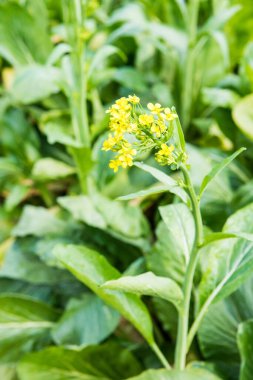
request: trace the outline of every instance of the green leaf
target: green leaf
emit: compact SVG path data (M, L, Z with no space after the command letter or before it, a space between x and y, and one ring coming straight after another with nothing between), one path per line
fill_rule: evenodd
M136 327L148 342L151 346L154 342L152 331L152 323L147 309L143 302L135 295L127 294L128 295L118 292L114 292L101 288L101 285L107 281L119 278L120 274L115 268L111 266L105 258L97 252L82 246L68 245L56 246L55 252L54 250L55 255L64 266L75 276L108 304L117 310Z
M176 181L169 176L167 175L163 172L155 168L145 164L138 162L137 161L134 165L143 170L149 173L155 178L166 186L167 186L168 191L178 196L183 202L187 202L188 197L186 192L180 187Z
M238 126L242 133L244 133L252 142L253 138L253 94L250 94L240 100L236 105L233 110L232 116L235 123Z
M22 202L23 198L27 195L29 191L29 187L27 185L17 184L11 188L10 194L9 194L7 200L6 198L5 206L6 210L10 212L11 211L21 202Z
M15 66L19 66L30 63L35 61L44 63L51 49L50 37L46 28L42 28L38 20L41 19L32 16L26 11L24 7L18 5L11 2L6 2L5 4L1 4L0 9L0 55L4 57L10 63Z
M14 236L22 237L27 235L42 236L49 234L63 233L67 227L64 222L57 218L48 210L46 208L27 205L23 210L21 217L12 232Z
M108 307L97 297L93 295L88 294L81 300L71 299L66 310L54 327L52 331L52 335L55 341L59 345L86 345L95 344L101 342L115 330L119 321L118 313Z
M18 364L18 375L21 380L42 380L46 378L50 378L50 380L109 380L109 378L105 376L98 370L83 359L82 352L65 349L61 347L53 347L42 351L28 355Z
M38 160L33 167L32 172L34 179L41 181L48 181L66 177L76 172L75 168L72 167L60 161L56 160L52 158L43 158L39 160Z
M219 377L213 374L212 373L199 368L196 368L192 369L187 369L183 371L171 370L149 370L145 372L144 371L141 375L128 379L129 380L199 380L221 380Z
M241 365L240 374L240 380L252 380L253 366L252 358L253 354L253 319L245 322L239 325L238 334L238 344L242 361Z
M22 104L29 104L34 103L60 91L59 85L61 81L61 74L60 70L54 67L37 65L30 65L23 68L18 71L11 88L11 94L15 101L19 102Z
M246 233L240 232L234 232L230 231L232 232L221 232L213 233L209 235L205 236L204 241L202 245L203 246L207 245L215 241L220 240L235 238L241 238L253 242L253 234Z
M174 204L176 205L161 206L159 209L163 222L158 225L157 234L158 239L148 257L148 266L156 275L171 278L178 283L182 284L186 266L188 262L194 239L195 229L193 218L191 213L187 206L183 204Z
M36 256L35 251L34 238L23 238L15 241L7 252L4 259L3 263L0 269L0 277L3 278L5 277L13 279L17 279L27 281L34 284L56 284L65 280L69 281L71 278L70 274L66 271L57 268L53 268L47 265Z
M244 239L239 239L216 241L203 248L202 255L206 260L203 270L203 275L199 290L200 292L200 303L207 302L217 302L230 294L238 288L247 278L253 274L253 251L252 249L253 243ZM251 221L253 217L253 204L250 204L229 217L223 229L224 234L237 230L238 230L239 234L242 232L248 234L252 234L253 230Z
M209 88L207 87L202 90L202 96L204 104L210 105L210 106L214 107L233 108L239 100L240 98L238 94L234 91L226 89L220 88Z
M251 277L238 289L230 296L217 303L211 305L202 323L198 332L198 339L203 356L208 362L212 362L222 375L224 373L224 378L228 378L232 380L238 380L239 376L240 358L237 342L237 336L238 328L243 322L253 318L253 303L251 302L253 289L253 277Z
M87 75L89 79L92 76L96 70L100 70L105 68L105 62L107 58L115 54L116 54L122 58L122 60L126 61L126 56L123 51L116 47L117 46L109 45L105 45L99 48L92 59Z
M14 365L0 365L0 378L6 380L18 380L17 376L16 375L16 370Z
M168 191L168 187L163 185L156 185L147 189L138 191L139 192L134 193L119 197L117 199L122 201L135 199L141 197L147 197L151 195L155 195L161 193L166 192Z
M51 347L39 352L27 355L21 362L18 367L18 373L21 380L42 380L46 378L54 380L117 380L136 375L141 372L141 367L129 350L123 348L119 345L114 343L107 343L97 346L90 346L82 350L72 350L61 347Z
M209 174L206 175L203 180L200 189L199 196L201 197L206 188L211 181L227 166L241 153L245 150L247 149L243 147L239 149L234 153L230 156L224 159L218 164L213 167Z
M52 327L58 315L55 311L43 303L24 295L0 295L0 331L1 335L0 350L0 361L8 362L18 360L23 353L33 350L33 344L47 334Z
M139 295L145 295L162 298L174 304L179 311L182 305L183 298L183 294L180 288L175 281L171 280L171 279L154 275L152 272L148 272L135 276L124 276L116 280L112 280L105 283L102 287L106 289L118 290L120 291L127 292Z

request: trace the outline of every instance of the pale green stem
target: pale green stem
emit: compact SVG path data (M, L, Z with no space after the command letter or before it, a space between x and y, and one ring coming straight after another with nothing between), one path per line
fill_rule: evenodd
M68 29L68 37L69 43L72 49L71 53L72 73L73 77L72 86L70 89L69 100L71 108L72 124L74 134L77 141L83 148L78 149L77 153L73 155L77 168L80 183L83 193L87 193L88 189L87 183L87 179L90 168L88 165L83 165L82 162L86 160L86 156L92 156L87 153L87 149L90 150L90 136L87 111L87 86L85 72L85 46L82 37L81 32L84 15L83 12L83 8L81 0L69 1L71 0L62 0L64 20ZM82 149L84 154L82 159ZM71 152L74 153L74 147Z
M171 367L167 360L159 348L156 343L153 343L151 346L152 349L156 355L159 359L160 361L166 369L171 369Z
M200 211L199 203L188 171L183 165L181 168L183 173L188 193L191 200L192 207L192 211L195 223L195 236L189 262L187 267L183 285L183 295L184 293L183 310L179 315L178 330L175 360L175 365L176 369L183 370L185 367L187 351L187 339L189 320L190 306L191 296L193 284L194 275L198 258L198 251L203 239L203 226L202 219Z
M190 120L191 115L192 99L193 101L194 75L195 58L194 49L196 44L197 30L198 21L199 5L200 0L190 0L189 5L189 18L188 35L189 37L187 51L186 55L184 80L183 84L181 102L182 121L184 130L188 128Z

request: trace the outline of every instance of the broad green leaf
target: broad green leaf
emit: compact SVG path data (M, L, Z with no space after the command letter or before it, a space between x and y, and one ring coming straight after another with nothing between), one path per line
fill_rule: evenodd
M29 186L20 184L16 184L18 185L13 186L7 199L6 198L5 207L7 211L12 211L23 199L28 194L29 190Z
M143 170L149 173L155 178L166 186L167 186L168 191L178 196L183 202L187 202L188 197L186 193L178 184L174 179L167 175L163 172L155 168L145 164L138 162L137 161L134 165Z
M104 69L106 59L111 56L115 54L116 54L122 58L122 60L126 61L126 56L123 51L116 47L117 46L109 45L105 45L98 49L96 53L92 59L88 72L88 78L92 77L92 76L96 70L99 70Z
M64 233L66 226L64 222L57 218L48 210L45 208L28 205L24 208L20 219L15 227L12 232L14 236L22 237L27 235L42 236L49 234Z
M129 380L199 380L221 380L219 377L213 374L212 373L199 368L195 368L191 369L187 369L183 371L171 370L149 370L145 372L144 371L141 375L128 379Z
M171 205L159 207L159 211L163 220L167 227L169 231L173 233L175 242L176 240L180 241L181 250L184 255L186 263L189 261L191 251L194 239L195 233L195 226L193 217L189 209L186 205L182 204L177 204L175 205Z
M201 197L206 188L211 181L228 165L241 153L247 148L242 147L230 156L224 159L218 164L213 167L209 174L207 174L204 178L200 187L200 189L199 196Z
M202 323L198 332L198 339L203 356L208 362L212 362L222 375L224 373L224 378L228 378L232 380L238 380L239 376L240 356L237 341L237 336L238 328L243 322L253 318L253 305L252 301L253 283L253 277L252 277L230 296L217 303L211 305Z
M203 248L202 256L206 258L206 262L204 264L202 281L199 287L201 304L204 302L216 302L232 293L234 291L253 274L253 243L244 239L236 239L230 240L224 240L216 241ZM229 231L238 231L238 233L249 234L253 233L252 223L251 223L253 216L253 204L250 204L229 217L223 229L224 234L229 233Z
M182 304L183 298L183 294L180 288L175 281L171 280L171 279L154 275L152 272L148 272L135 276L124 276L116 280L112 280L105 283L102 287L106 289L118 290L120 291L127 292L139 295L146 295L155 297L159 297L171 302L180 310Z
M82 246L68 245L61 245L55 248L55 255L64 266L75 276L108 304L117 310L136 327L148 342L152 345L154 342L152 331L152 323L147 309L143 302L135 295L127 294L106 290L101 287L102 284L110 280L116 279L120 278L120 274L115 268L111 266L105 258L97 252Z
M253 363L252 359L253 353L253 319L251 319L239 325L238 334L238 344L242 361L241 363L240 376L240 380L250 380L252 379L253 367Z
M47 265L42 261L38 257L35 253L35 243L33 238L25 238L16 240L11 246L6 253L2 264L0 268L0 278L10 278L14 280L21 280L28 281L33 284L56 284L65 280L69 281L71 278L70 274L66 271L56 268L51 267Z
M118 313L108 307L96 296L88 294L81 300L71 299L66 310L54 327L52 331L52 335L55 341L59 345L86 345L95 344L101 342L115 330L119 321Z
M250 94L241 99L236 105L233 110L232 116L233 116L234 121L241 131L252 141L253 139L253 94Z
M15 66L19 66L30 63L35 61L44 63L51 49L51 44L49 35L47 30L38 23L39 18L32 17L25 9L25 8L11 2L6 2L5 4L1 4L0 11L0 55L4 57L10 63Z
M49 332L58 316L56 312L45 304L38 301L27 296L21 295L0 295L0 331L1 335L0 348L0 362L7 362L14 361L17 359L24 353L33 349L34 342L38 341Z
M109 380L109 378L105 376L98 370L87 362L83 360L82 352L67 349L60 347L53 347L42 351L25 356L23 360L19 364L17 369L20 380L42 380L46 378L50 378L50 380Z
M48 378L51 380L115 380L124 379L128 377L133 376L141 372L141 367L130 351L123 348L119 345L114 343L108 343L106 344L90 346L82 350L72 350L61 347L51 347L37 353L27 355L21 362L18 367L18 373L21 380L41 380Z
M122 201L135 199L136 198L143 197L147 197L151 195L155 195L161 193L166 192L168 191L168 187L164 185L156 185L147 189L138 191L138 192L123 196L122 196L118 198L117 199Z
M34 103L60 91L61 73L58 68L48 66L36 65L30 65L23 68L18 71L15 77L11 90L11 95L13 96L14 100L22 104L29 104Z
M89 196L79 195L76 196L66 196L57 198L57 202L64 208L69 211L76 220L81 221L91 226L99 228L106 228L107 225L103 217L96 208Z
M202 245L203 246L207 245L215 241L220 240L235 238L241 238L249 241L253 241L253 234L246 233L240 232L234 232L230 231L232 232L221 232L213 233L209 235L205 236L204 241Z
M209 88L207 87L202 90L202 95L203 101L204 103L213 107L233 108L239 100L240 98L238 94L234 91L226 89L218 88Z
M76 172L75 168L72 167L61 161L56 160L52 158L43 158L35 162L32 171L32 175L36 180L41 181L48 181L66 177L71 175Z

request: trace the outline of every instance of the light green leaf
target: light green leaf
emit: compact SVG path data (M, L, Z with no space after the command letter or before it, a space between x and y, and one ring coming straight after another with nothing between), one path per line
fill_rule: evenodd
M171 370L149 370L145 372L144 371L141 375L128 379L129 380L199 380L221 380L219 377L213 374L212 373L199 368L195 368L191 369L187 369L183 371Z
M198 339L203 356L208 362L212 362L219 371L226 378L233 380L238 380L239 376L240 356L237 341L237 336L238 328L243 322L253 318L253 305L252 301L253 283L253 278L251 277L238 289L230 296L217 303L211 305L202 323L198 332Z
M152 272L148 272L135 276L124 276L116 280L112 280L105 283L102 287L106 289L118 290L120 291L127 292L139 295L146 295L155 297L159 297L171 302L176 306L179 311L181 307L183 299L183 294L180 288L175 281L171 280L171 279L154 275Z
M211 181L227 166L241 153L245 150L247 149L243 147L239 149L234 153L230 156L224 159L219 163L213 167L209 174L206 175L203 180L200 189L199 196L201 197L206 188Z
M102 341L114 331L119 321L119 314L104 304L97 296L88 294L81 300L71 299L66 310L54 327L52 331L52 335L55 341L59 345L89 345L98 343Z
M195 233L195 226L193 217L189 209L186 205L182 204L177 204L175 205L171 205L159 207L159 211L163 220L167 227L169 231L174 242L177 243L180 248L181 249L177 249L177 254L180 252L185 257L185 263L188 263L193 244Z
M239 325L238 334L238 344L242 361L241 365L240 374L240 380L250 380L252 379L253 367L253 363L252 359L253 355L253 319L251 319Z
M136 198L143 197L147 197L151 195L155 195L161 193L166 192L168 191L168 187L163 185L156 185L147 189L139 191L138 192L123 196L122 196L118 198L117 199L122 201L135 199Z
M238 94L234 91L226 89L220 88L209 88L207 87L202 90L202 96L204 104L211 105L209 106L216 107L229 108L233 108L240 98Z
M24 353L32 350L34 342L41 339L43 335L47 334L52 327L58 315L55 311L43 303L24 295L0 295L0 332L1 336L0 349L0 360L6 362L14 361L20 357Z
M16 375L16 370L14 365L0 365L0 378L6 380L18 380L17 376Z
M7 211L12 211L23 199L28 194L29 190L29 186L21 184L17 184L11 188L11 190L5 203L5 207Z
M219 12L213 16L207 19L209 20L204 25L202 28L202 31L206 32L207 31L211 31L216 30L222 28L225 24L227 22L241 9L241 6L239 5L235 5L235 6L222 10L222 12Z
M253 139L253 94L250 94L240 100L234 108L232 114L234 121L241 131L252 141Z
M41 380L48 378L51 380L108 380L110 379L102 374L102 373L87 362L83 360L82 352L61 348L63 347L53 347L42 351L25 356L18 366L18 375L21 380Z
M97 252L82 246L68 245L60 245L54 250L55 255L64 266L75 276L108 304L117 310L136 327L148 342L152 345L154 342L152 331L152 323L147 309L143 302L135 295L114 292L101 288L102 284L110 280L116 279L120 277L120 273L115 268L111 266L105 258Z
M49 234L62 233L67 228L64 222L57 218L48 210L46 208L27 205L23 210L21 217L12 232L14 236L22 237L27 235L42 236Z
M51 267L39 259L35 252L34 238L28 237L16 240L11 246L4 257L3 264L1 262L0 275L1 278L7 278L28 281L33 284L57 284L66 280L69 282L71 279L71 275L66 271L56 268Z
M60 91L61 73L59 69L54 67L38 65L34 65L27 66L19 70L16 75L11 89L11 93L15 101L19 102L22 104L29 104L34 103L47 97Z
M61 347L51 347L39 352L27 355L21 362L18 368L18 373L21 380L43 380L48 377L51 380L115 380L124 379L128 377L133 376L141 372L141 367L129 350L123 348L119 345L115 343L107 343L103 344L90 346L82 350L72 350Z
M107 225L103 217L96 208L91 199L87 196L78 195L76 196L66 196L57 198L57 202L64 208L70 212L76 220L81 221L91 226L99 228L106 228Z
M203 269L203 275L199 290L200 292L200 303L212 303L222 299L230 294L234 291L253 274L253 243L244 239L237 239L229 240L224 240L216 241L203 248L202 256L206 258ZM253 230L252 226L253 210L253 204L250 204L229 217L223 229L224 234L237 230L239 234L252 234Z
M235 238L241 238L253 242L253 234L246 233L240 232L234 232L230 231L232 232L221 232L213 233L209 235L205 236L202 246L205 246L215 241L220 240Z
M167 186L168 191L178 196L183 202L187 202L188 197L186 192L180 187L176 181L169 176L167 175L163 172L155 168L145 164L138 162L137 161L134 165L143 170L149 173L155 178L166 186Z
M52 158L43 158L35 162L32 171L33 178L40 181L48 181L66 177L73 174L76 170L72 167L68 165L63 162L56 160Z
M0 55L14 66L19 66L30 63L35 61L44 63L51 49L50 37L46 28L42 28L38 18L32 16L24 9L26 8L12 2L6 2L5 4L1 4L0 11Z
M104 68L106 59L112 55L116 54L122 58L122 60L126 61L126 56L124 52L115 46L111 45L105 45L98 49L91 62L87 75L89 79L92 76L96 70L100 70Z

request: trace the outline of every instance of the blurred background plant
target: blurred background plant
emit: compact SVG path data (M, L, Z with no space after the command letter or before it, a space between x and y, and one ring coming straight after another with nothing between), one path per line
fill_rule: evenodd
M59 265L53 254L54 247L59 243L80 244L97 250L120 271L130 274L142 273L147 268L159 275L170 275L173 260L178 257L174 275L179 284L184 265L182 257L183 249L173 236L176 226L168 230L157 211L159 206L178 202L178 198L166 193L149 173L134 167L115 176L108 165L111 156L100 150L107 136L108 116L104 112L117 98L134 93L143 99L143 103L158 102L165 106L175 105L185 131L194 184L198 189L202 178L216 162L241 146L247 146L246 153L217 178L203 196L202 207L205 226L215 231L221 228L229 216L242 207L249 207L253 200L252 162L253 158L253 9L251 0L195 0L139 1L0 0L0 68L1 72L0 127L0 227L0 304L0 377L4 379L37 380L41 372L51 379L71 379L67 368L72 364L79 375L86 373L93 379L124 379L137 375L145 369L159 367L159 362L130 324ZM189 356L197 361L206 361L211 371L215 368L223 379L238 379L241 355L245 364L250 356L244 343L252 333L252 298L251 293L252 281L248 281L231 296L212 307ZM155 336L168 357L172 356L176 331L174 307L154 299L145 300L155 323ZM142 196L128 202L115 201L116 197L137 192L144 189ZM156 163L148 153L142 159L155 168ZM54 378L52 368L67 371ZM251 379L242 368L240 380ZM206 265L205 261L199 271L199 282ZM49 365L42 371L42 365L45 361ZM82 351L69 350L73 345ZM31 354L22 359L24 354L35 351ZM16 367L19 362L19 371L17 376Z

